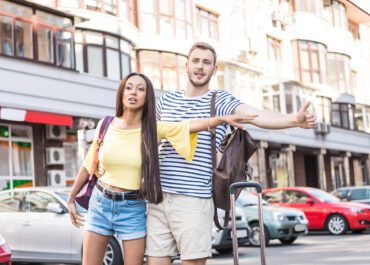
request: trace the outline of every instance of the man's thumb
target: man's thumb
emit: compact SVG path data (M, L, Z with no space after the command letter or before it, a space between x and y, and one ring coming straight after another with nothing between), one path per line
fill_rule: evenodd
M309 107L311 103L308 101L306 102L305 103L302 109L304 111L306 111Z

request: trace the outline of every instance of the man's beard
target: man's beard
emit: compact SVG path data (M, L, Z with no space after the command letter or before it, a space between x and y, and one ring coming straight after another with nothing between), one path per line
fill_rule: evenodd
M191 75L192 74L188 73L188 78L191 84L195 87L201 87L208 84L209 83L212 76L213 75L209 75L205 81L201 83L196 83L191 79Z

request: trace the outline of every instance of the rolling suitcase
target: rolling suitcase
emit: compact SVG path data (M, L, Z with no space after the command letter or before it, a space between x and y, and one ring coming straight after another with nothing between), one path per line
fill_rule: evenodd
M229 189L231 207L232 227L232 236L234 265L239 265L239 258L238 247L236 227L235 208L235 198L236 190L239 188L251 187L257 189L258 207L258 214L260 233L260 247L261 265L266 265L265 252L265 237L263 221L262 197L262 187L259 183L253 182L238 182L232 184Z

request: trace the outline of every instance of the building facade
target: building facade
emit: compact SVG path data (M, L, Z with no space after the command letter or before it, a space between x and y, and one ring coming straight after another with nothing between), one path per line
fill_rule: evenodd
M0 0L0 143L0 189L34 185L64 185L73 183L84 148L84 130L94 128L98 119L108 114L114 114L115 94L120 79L131 71L141 71L151 78L158 96L167 91L185 88L187 79L185 65L188 50L194 41L207 41L218 51L218 71L210 87L228 90L243 101L257 107L289 114L297 112L305 101L311 101L320 123L315 130L292 129L272 131L247 126L258 144L258 150L253 157L254 179L263 183L265 187L291 186L298 185L319 187L328 191L341 186L370 184L370 94L367 90L370 70L370 9L355 0L228 0L36 0L30 1Z

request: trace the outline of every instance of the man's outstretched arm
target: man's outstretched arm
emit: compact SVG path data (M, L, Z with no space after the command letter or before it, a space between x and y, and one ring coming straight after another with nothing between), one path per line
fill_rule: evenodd
M244 104L242 104L235 108L234 113L240 115L258 115L256 119L249 122L258 127L268 129L280 129L296 127L305 128L314 128L316 125L316 116L312 111L308 110L310 103L307 101L297 114L283 114L271 111L263 110Z

